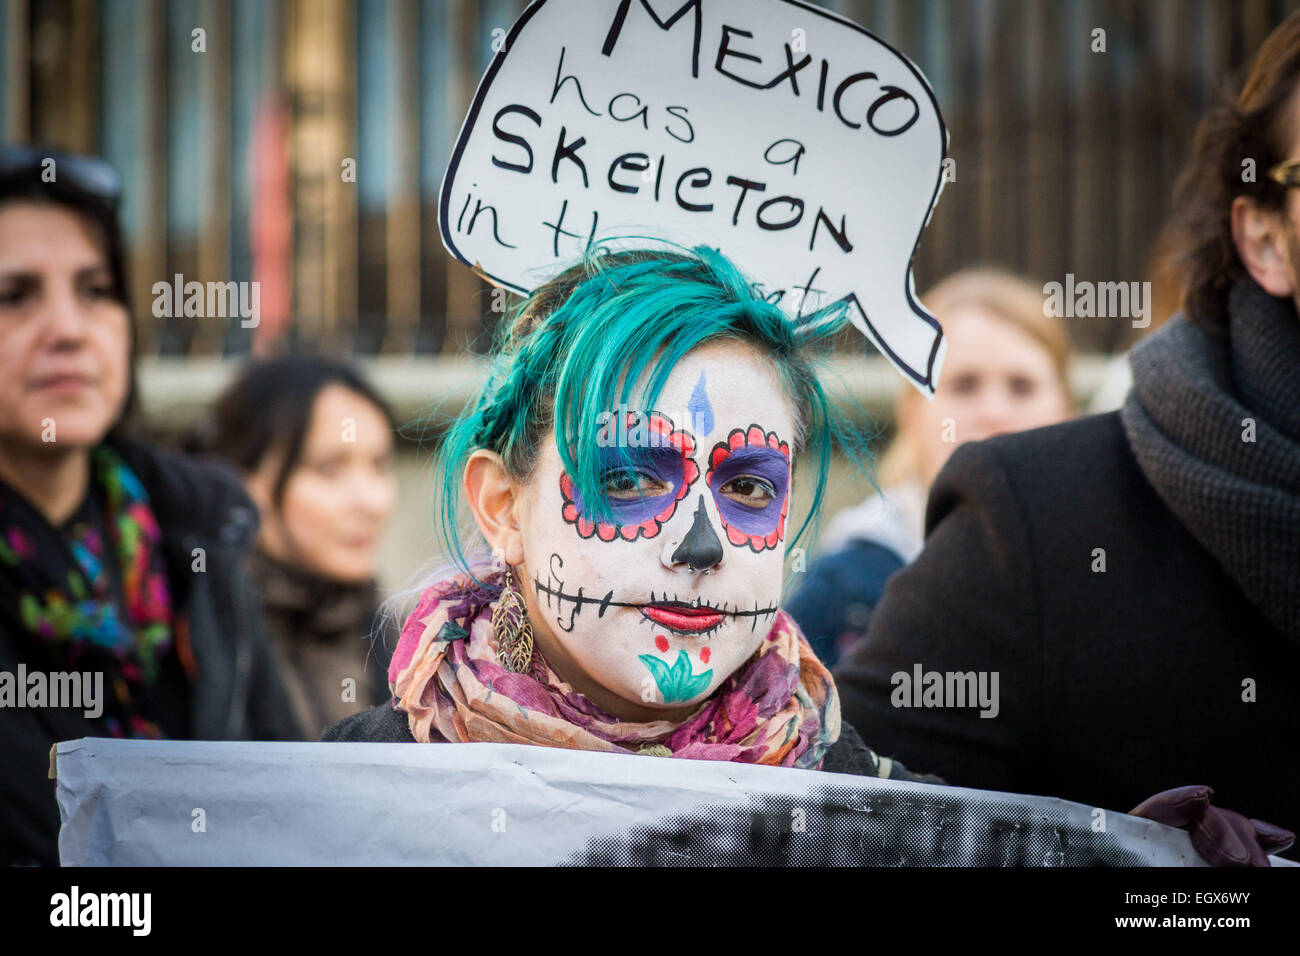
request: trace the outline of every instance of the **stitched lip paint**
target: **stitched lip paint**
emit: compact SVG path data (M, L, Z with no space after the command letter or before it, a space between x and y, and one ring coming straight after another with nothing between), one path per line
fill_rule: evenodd
M643 615L654 622L677 632L688 633L702 632L710 630L721 624L725 617L723 613L708 607L665 604L653 604L642 607Z

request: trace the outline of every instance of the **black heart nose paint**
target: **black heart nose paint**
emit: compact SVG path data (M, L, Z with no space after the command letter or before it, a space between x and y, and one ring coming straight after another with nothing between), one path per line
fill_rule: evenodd
M701 493L692 525L687 534L672 556L673 563L685 563L694 571L701 571L715 566L722 560L724 553L722 544L708 519L703 495Z

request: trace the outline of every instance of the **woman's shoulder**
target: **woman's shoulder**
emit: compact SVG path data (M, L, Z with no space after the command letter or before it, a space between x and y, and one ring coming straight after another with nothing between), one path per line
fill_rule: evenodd
M1144 543L1147 529L1168 527L1175 519L1143 475L1129 445L1119 412L1110 412L1025 431L996 436L959 446L939 473L930 492L926 514L927 548L933 551L933 534L956 511L971 517L947 548L972 546L975 538L1021 536L1017 546L1036 559L1038 545L1058 554L1072 553L1079 538L1091 548L1100 522L1111 532L1118 526L1127 540Z
M830 747L825 754L821 769L826 772L878 777L882 768L879 756L867 746L855 728L846 721L842 721L839 737Z
M150 496L150 505L164 530L220 534L232 543L236 537L250 540L257 527L257 510L234 469L224 462L168 449L146 442L115 435L107 444L135 473Z
M908 770L902 763L887 757L883 758L868 746L854 727L846 722L842 722L840 736L828 750L823 760L821 771L828 772L941 785L946 783L941 777L929 774L919 774Z
M322 735L322 742L414 742L405 712L395 709L390 701L354 714L328 727Z
M976 470L996 467L1006 474L1016 491L1036 502L1057 502L1064 496L1074 498L1081 494L1094 498L1110 497L1131 498L1135 487L1147 485L1128 441L1119 411L1079 417L1049 426L997 436L958 448L935 483ZM1090 511L1076 506L1075 511Z

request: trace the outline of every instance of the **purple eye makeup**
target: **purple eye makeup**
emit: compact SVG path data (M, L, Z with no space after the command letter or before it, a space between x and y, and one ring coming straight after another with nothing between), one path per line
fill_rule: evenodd
M766 432L755 423L746 429L733 429L726 440L715 445L710 454L706 482L714 497L723 526L731 543L758 551L775 548L784 538L790 471L789 445L778 438L775 432Z
M568 472L561 472L562 518L575 527L580 537L630 541L657 536L699 476L699 466L694 462L695 439L687 430L674 428L671 418L655 411L643 417L629 410L617 433L642 436L648 440L601 449L600 473L604 510L611 520L597 520L582 498ZM719 519L730 543L758 552L775 548L784 540L791 467L789 445L755 423L745 428L734 429L710 451L705 479L718 509Z
M563 497L562 514L565 521L574 525L580 537L611 541L619 538L629 541L657 536L700 473L694 459L695 441L689 432L675 428L668 416L651 412L642 422L636 412L626 412L625 432L646 434L650 438L645 447L628 447L626 460L617 448L602 449L600 477L604 492L604 504L613 521L597 521L592 518L571 477L564 471L560 477L560 489Z

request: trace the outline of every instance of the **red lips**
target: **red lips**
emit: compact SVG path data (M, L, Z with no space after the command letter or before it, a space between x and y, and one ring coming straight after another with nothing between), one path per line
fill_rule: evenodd
M642 613L649 619L674 631L690 633L707 631L719 625L724 619L724 614L710 607L696 607L681 605L670 605L654 604L643 606Z

